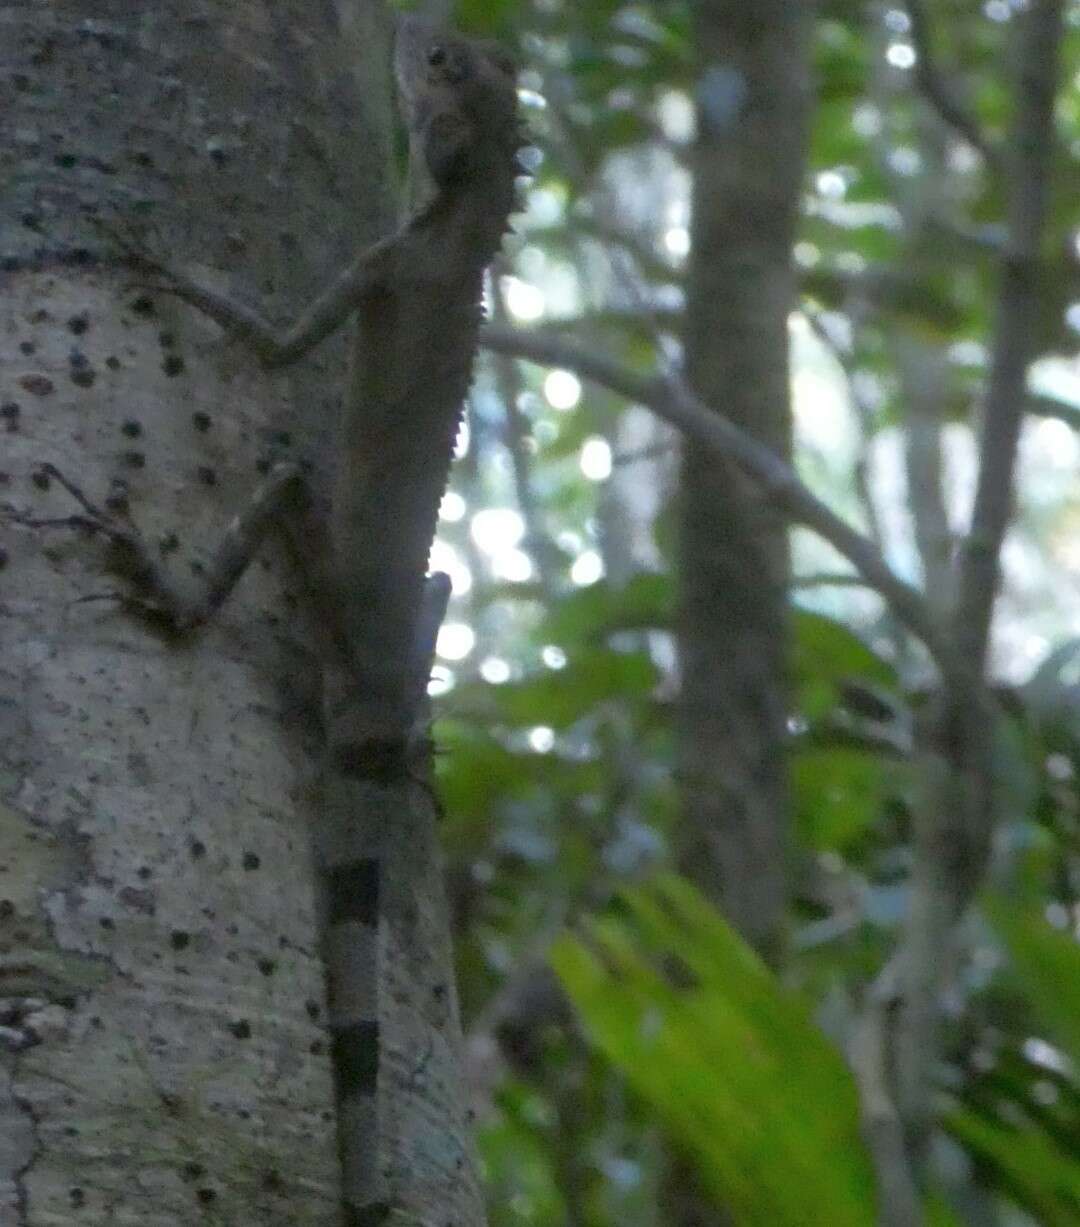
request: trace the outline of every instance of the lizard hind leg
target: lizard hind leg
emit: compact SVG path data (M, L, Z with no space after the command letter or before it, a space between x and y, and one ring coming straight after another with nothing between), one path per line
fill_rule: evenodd
M277 464L255 491L248 505L232 520L206 569L197 593L182 592L155 556L155 552L138 528L115 517L92 502L76 484L51 463L41 465L42 474L56 481L79 506L80 512L67 517L39 518L7 506L8 518L29 528L74 527L105 536L115 549L114 569L131 584L136 594L108 593L126 609L177 635L187 634L205 623L227 599L276 521L284 514L287 505L299 496L304 482L297 465Z

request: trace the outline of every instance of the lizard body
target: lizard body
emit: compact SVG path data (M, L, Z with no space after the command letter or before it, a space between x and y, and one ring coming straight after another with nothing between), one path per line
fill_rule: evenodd
M353 315L357 326L341 416L329 522L319 517L297 466L279 465L229 527L196 600L177 593L139 533L101 512L71 483L51 469L83 507L70 521L106 534L129 555L129 576L149 599L143 604L175 631L186 632L207 619L225 600L270 528L280 523L326 614L323 708L326 758L314 838L337 1101L345 1219L349 1227L369 1227L387 1217L397 1199L379 1137L380 983L389 971L381 962L386 824L399 821L402 790L409 784L408 747L422 713L434 640L450 589L445 577L424 578L478 344L485 270L500 246L515 201L520 139L514 69L494 46L462 38L421 19L400 17L395 47L395 72L410 143L410 172L416 204L399 230L360 255L292 327L280 333L254 312L153 259L113 232L132 262L163 277L166 289L207 314L269 367L295 362ZM445 1179L459 1179L463 1162L454 1160Z

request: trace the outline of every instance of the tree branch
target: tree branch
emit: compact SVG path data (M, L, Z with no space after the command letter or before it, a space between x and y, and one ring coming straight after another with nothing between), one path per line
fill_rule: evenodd
M920 1195L907 1157L903 1122L890 1091L888 1043L889 1011L898 996L897 956L894 956L867 991L867 999L851 1040L849 1058L859 1089L863 1136L872 1157L878 1184L881 1221L884 1227L921 1227L923 1220Z
M913 817L913 865L903 968L903 1003L895 1037L896 1099L916 1162L923 1158L933 1119L933 1068L940 1046L937 1034L944 969L954 927L982 880L990 849L997 806L994 753L996 712L986 682L989 636L1000 576L1000 553L1013 510L1013 488L1020 427L1026 405L1027 370L1036 352L1040 291L1039 247L1046 216L1053 147L1053 113L1063 21L1063 0L1033 0L1018 17L1020 50L1013 125L1008 148L1008 237L1003 257L993 353L980 445L980 467L971 529L958 565L957 596L948 630L955 668L945 670L942 699L923 767L926 783Z
M630 400L644 405L689 436L732 461L762 488L773 504L789 519L810 528L835 547L888 603L899 620L923 643L944 670L949 658L949 647L932 620L924 595L896 575L871 541L841 519L813 494L785 461L737 427L731 421L698 399L680 380L638 375L609 357L590 350L569 339L541 331L514 330L489 325L482 331L482 344L491 351L569 370Z
M1023 27L1024 45L1016 91L1016 118L1010 144L1008 238L1002 273L993 356L981 438L981 464L971 530L961 565L956 627L962 657L981 674L985 665L991 616L999 580L1000 552L1013 509L1014 472L1021 424L1027 399L1027 369L1034 357L1039 309L1039 248L1047 210L1054 143L1053 117L1062 16L1062 0L1034 0L1028 12L1018 18Z
M989 165L998 170L1001 166L1000 151L983 131L977 121L962 106L946 76L940 69L935 58L928 16L922 0L907 0L907 7L911 23L911 35L916 54L915 76L921 92L943 121L967 142L981 153Z

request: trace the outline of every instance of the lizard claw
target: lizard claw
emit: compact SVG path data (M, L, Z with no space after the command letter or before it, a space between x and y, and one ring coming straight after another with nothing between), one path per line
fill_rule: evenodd
M151 593L151 597L134 596L118 592L96 593L77 598L72 605L113 599L124 609L175 631L183 619L166 599L154 600L154 594L168 591L157 564L144 538L135 526L122 523L91 501L80 488L52 463L46 462L40 466L38 472L57 482L79 506L80 511L67 516L39 517L5 503L1 508L11 521L32 529L53 528L77 528L106 537L115 551L113 566L138 589Z
M171 634L180 633L183 629L173 611L159 602L114 590L87 594L69 601L69 607L108 601L115 603L122 611L156 627L162 631Z
M145 282L132 282L128 287L167 293L175 290L175 279L167 265L151 253L142 234L128 223L114 218L106 219L99 216L91 219L92 224L108 242L118 249L123 262L133 269L151 274L162 279L160 284Z

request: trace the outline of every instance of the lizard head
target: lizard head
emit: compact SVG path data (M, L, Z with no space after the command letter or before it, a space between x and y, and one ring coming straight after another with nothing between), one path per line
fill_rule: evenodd
M511 178L517 171L515 155L522 142L517 117L516 69L510 57L494 42L467 39L435 23L412 15L399 18L395 49L395 74L412 145L419 151L434 182L441 188L503 171Z

